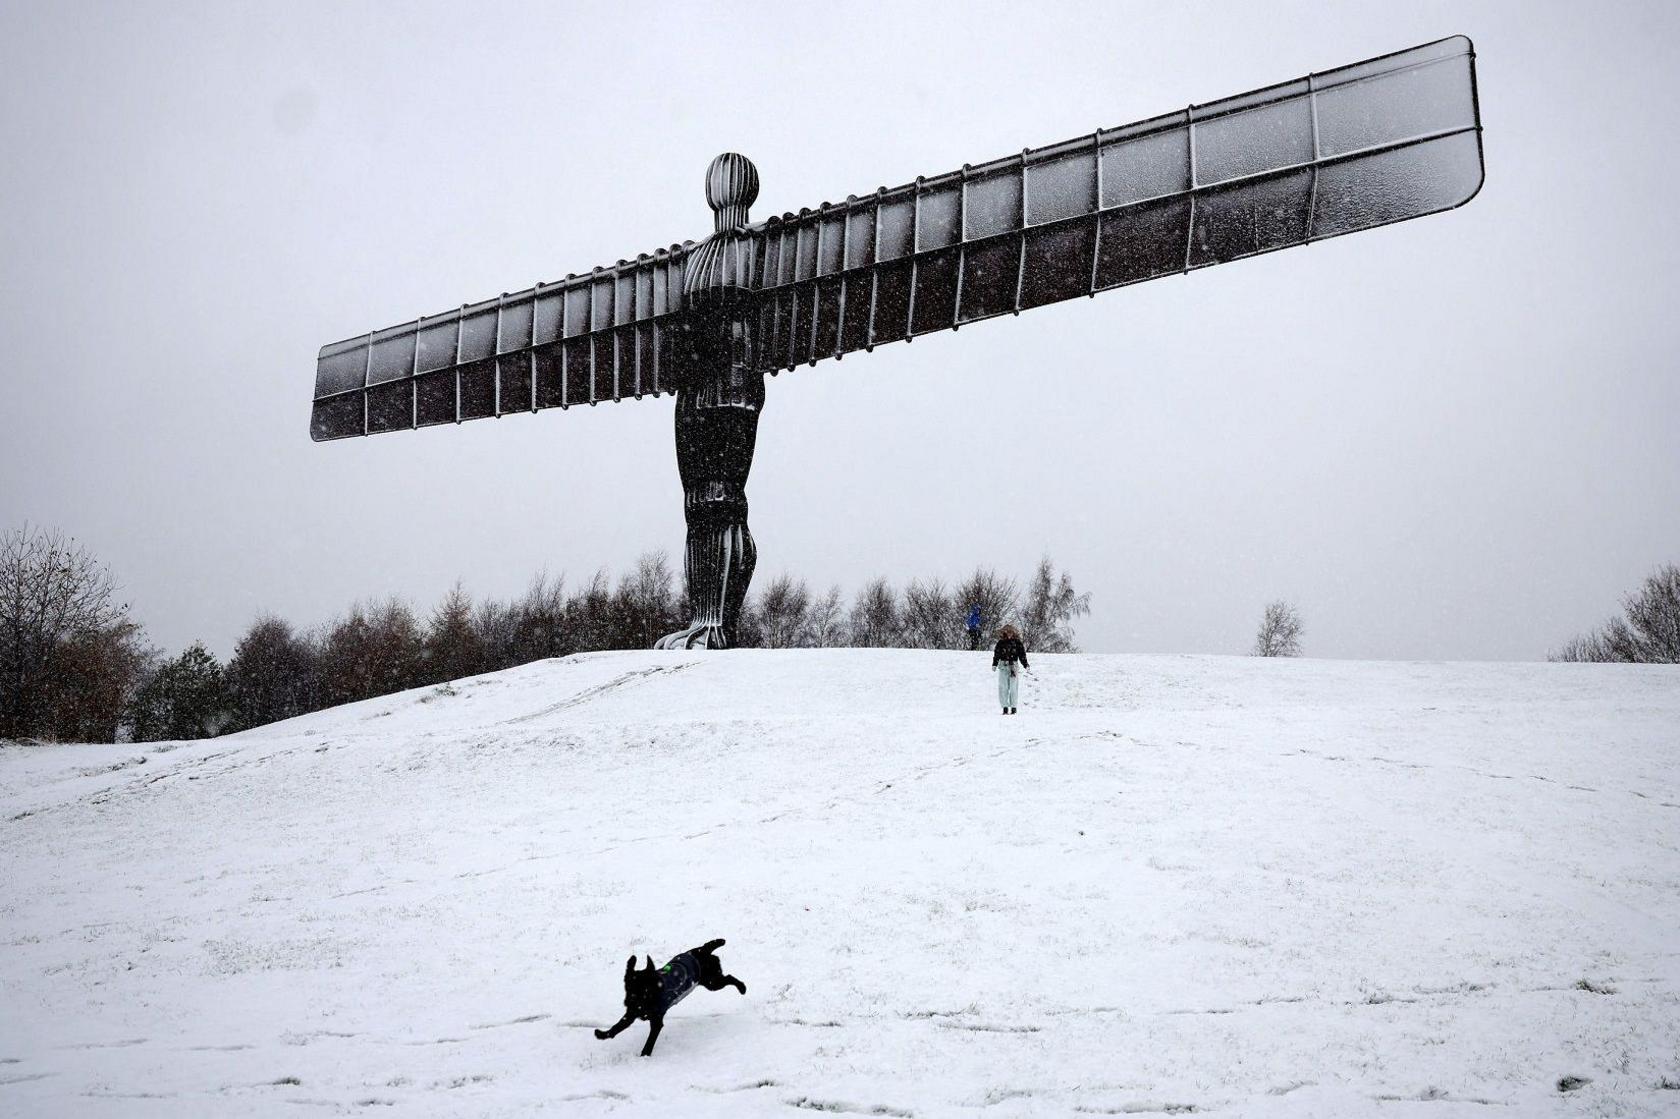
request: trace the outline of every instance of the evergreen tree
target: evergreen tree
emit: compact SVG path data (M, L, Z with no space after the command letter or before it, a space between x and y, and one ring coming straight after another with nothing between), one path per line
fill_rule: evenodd
M167 662L151 673L137 691L131 707L131 726L134 741L188 740L210 737L217 733L227 716L228 702L222 666L202 645L195 642L173 660Z
M472 601L458 581L436 609L429 621L422 641L420 683L439 683L476 675L487 670L484 646L474 622Z
M319 653L310 639L296 634L288 622L267 614L257 619L240 640L224 672L230 713L228 730L242 730L301 715L319 707L317 678Z

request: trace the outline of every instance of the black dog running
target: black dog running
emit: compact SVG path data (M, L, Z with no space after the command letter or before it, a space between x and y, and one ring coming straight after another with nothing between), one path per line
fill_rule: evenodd
M745 995L746 985L735 977L724 974L713 952L726 942L722 939L717 939L671 958L665 966L656 971L650 955L644 968L638 970L634 954L627 961L624 978L626 1014L608 1030L595 1029L595 1037L603 1040L613 1038L639 1018L650 1021L650 1031L642 1052L643 1056L650 1055L663 1025L665 1013L683 999L698 985L713 991L732 985Z

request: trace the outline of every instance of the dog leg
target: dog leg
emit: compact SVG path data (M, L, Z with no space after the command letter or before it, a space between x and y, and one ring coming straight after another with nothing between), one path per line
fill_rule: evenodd
M606 1040L614 1037L633 1023L634 1017L627 1013L624 1017L606 1031L595 1029L594 1033L597 1039Z
M714 960L708 960L710 967L704 967L699 982L704 989L711 991L717 991L732 986L736 987L741 993L745 994L745 985L735 977L723 973L720 965Z
M650 1031L646 1042L641 1052L644 1057L651 1055L656 1041L662 1029L663 1023L662 1017L650 1018Z

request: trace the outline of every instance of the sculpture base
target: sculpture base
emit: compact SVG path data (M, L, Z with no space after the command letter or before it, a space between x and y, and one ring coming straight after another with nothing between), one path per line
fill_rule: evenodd
M713 649L724 649L729 647L722 625L698 623L685 629L661 638L655 643L654 648L660 650Z

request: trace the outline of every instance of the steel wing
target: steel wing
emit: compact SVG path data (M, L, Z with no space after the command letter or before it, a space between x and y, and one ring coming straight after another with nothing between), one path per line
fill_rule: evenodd
M1483 162L1472 43L1456 37L1113 129L778 218L754 227L760 238L760 368L772 371L1113 288L1450 209L1470 201L1483 183Z
M682 260L690 242L616 265L324 346L319 353L311 425L311 438L320 441L587 403L671 392L671 324L681 304Z

